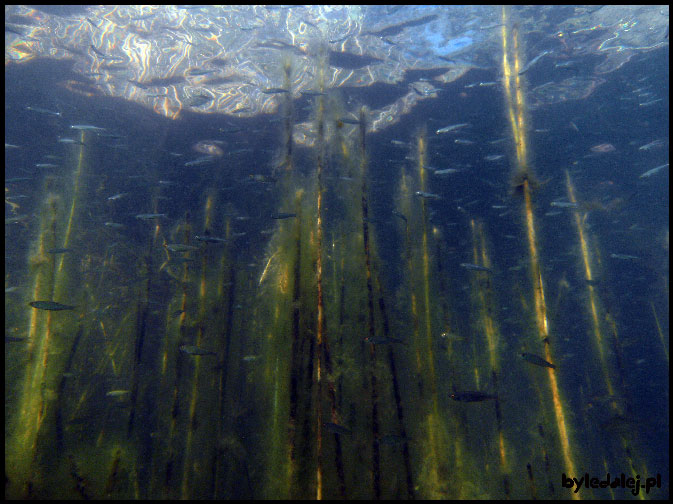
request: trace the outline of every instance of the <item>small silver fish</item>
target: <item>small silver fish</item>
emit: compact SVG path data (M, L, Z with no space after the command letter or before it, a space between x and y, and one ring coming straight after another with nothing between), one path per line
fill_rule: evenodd
M492 273L492 270L486 267L481 266L469 263L460 263L460 266L466 269L474 271L482 271Z
M81 145L85 145L84 143L71 138L59 138L58 141L59 143L70 144Z
M71 125L70 128L73 129L84 131L103 131L106 129L104 128L91 125L81 124L77 124L75 125Z
M631 255L623 254L617 254L613 253L609 256L612 258L624 260L635 260L640 259L639 257Z
M167 214L163 213L149 213L147 214L139 214L135 216L136 219L145 220L150 220L167 217Z
M561 201L554 201L552 202L551 202L550 206L561 208L571 208L575 209L580 207L577 203Z
M425 199L442 199L439 195L432 193L420 191L416 191L414 194Z
M455 333L445 331L440 334L440 338L445 341L462 341L466 338L464 338Z
M408 147L411 145L407 142L406 142L398 140L390 140L391 144L401 147Z
M128 195L130 193L119 193L107 198L107 200L112 201L114 201L122 198L123 197Z
M216 354L215 352L209 351L193 345L181 345L179 348L180 351L189 355L193 355L202 356L211 355L215 356Z
M129 393L131 391L127 390L113 390L106 393L106 396L111 397L121 397Z
M657 173L670 165L667 162L666 164L656 167L645 172L638 177L640 178L647 178Z
M640 147L639 146L639 150L644 151L645 151L658 147L662 146L665 144L665 140L661 139L658 139L651 142Z
M223 243L227 241L226 239L222 238L220 238L208 235L198 235L194 237L196 240L208 243Z
M26 105L26 110L49 115L57 116L61 117L61 112L57 112L37 107L27 106Z
M203 156L198 158L191 161L186 162L183 166L189 167L194 166L198 166L211 163L215 161L215 156Z
M522 75L525 73L543 57L548 54L552 53L554 51L546 50L540 54L534 58L534 59L527 63L524 67L518 74L518 75Z
M467 123L459 123L461 124L456 124L447 126L436 130L436 134L440 134L453 132L470 125Z
M281 88L270 88L262 90L262 93L267 94L284 94L289 93L289 90Z

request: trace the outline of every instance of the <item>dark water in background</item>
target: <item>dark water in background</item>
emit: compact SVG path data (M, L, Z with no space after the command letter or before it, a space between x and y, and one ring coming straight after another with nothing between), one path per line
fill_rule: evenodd
M137 213L166 213L162 233L174 244L204 234L203 215L206 196L214 195L217 206L209 232L214 236L245 232L227 243L227 254L240 278L249 278L242 294L229 304L228 313L254 317L255 289L269 255L267 245L276 222L268 216L285 209L273 165L281 142L283 121L270 117L239 119L186 113L174 122L119 99L77 96L59 86L69 71L61 65L41 61L5 69L5 142L21 147L6 149L5 179L27 177L31 180L5 183L7 195L20 206L14 214L6 204L6 217L25 216L19 223L5 224L5 288L18 287L6 294L6 337L26 338L32 292L30 263L38 235L41 209L47 196L45 176L69 177L79 146L57 144L58 136L79 138L69 125L85 123L103 127L116 137L86 135L86 166L81 229L70 245L88 285L96 284L98 305L86 307L103 330L83 336L73 358L75 378L65 386L69 394L106 399L105 391L130 389L131 353L119 357L126 374L115 372L102 356L114 353L114 340L133 336L114 333L115 323L125 316L124 306L139 302L138 283L147 289L147 339L141 352L147 357L140 372L143 381L159 372L161 347L160 335L169 310L174 313L176 280L157 271L165 258L160 241L148 255L154 224L134 218ZM615 446L596 433L609 431L611 416L589 397L607 393L600 387L592 391L597 365L573 210L551 206L552 201L566 198L565 171L570 172L578 200L587 210L585 223L600 265L594 272L603 308L614 319L620 335L608 358L621 364L620 376L612 376L629 408L623 415L633 449L645 463L648 477L661 472L665 485L654 497L668 494L668 167L649 178L638 178L645 171L668 162L668 52L668 48L637 57L614 73L588 98L547 105L529 111L529 159L540 187L533 197L557 370L575 435L595 454L605 447L604 460L618 459ZM530 280L524 267L528 258L520 200L511 195L512 151L501 86L466 88L471 83L499 80L495 71L473 70L457 81L443 86L437 99L423 101L399 124L367 137L370 234L375 238L383 291L389 293L390 319L405 320L392 295L407 281L400 219L393 215L401 171L414 172L413 148L390 144L393 139L414 144L419 130L426 129L429 142L427 164L438 170L456 167L460 173L430 177L426 190L442 197L429 203L429 228L437 228L437 255L447 282L455 331L470 341L477 334L469 292L472 275L458 264L473 261L469 219L482 221L493 269L492 284L500 327L502 367L521 366L519 335L527 323L519 314L519 298L528 296ZM254 385L246 386L246 368L242 365L237 386L254 404L242 402L231 430L239 436L239 458L258 468L249 470L247 484L207 488L201 496L254 497L263 472L256 447L263 430L262 418L255 418ZM26 342L6 342L6 435L20 397ZM326 167L325 219L333 224L343 218L339 191L360 191L358 186L329 179L349 175L332 154ZM224 155L203 166L183 166L200 156L191 146L206 139L223 141ZM358 89L338 91L342 100L369 106L369 100L392 101L395 90L388 86L377 93ZM511 407L532 408L533 389L503 377ZM471 389L469 382L457 385L448 360L438 359L438 390L444 398L456 388ZM295 168L308 181L315 171L315 150L295 145ZM240 323L236 337L241 339L238 358L263 354L260 341L245 333L248 322ZM90 424L115 431L129 419L91 408ZM145 397L137 410L139 423L158 423L153 408L168 397ZM546 82L553 68L544 65L527 76L531 89ZM312 115L312 99L302 98L293 102L296 121ZM633 90L644 87L662 102L642 108ZM66 433L67 451L94 440L96 429L78 439ZM434 135L437 128L463 122L471 125L455 135ZM61 118L24 109L27 105L62 111ZM192 233L171 231L180 219L191 221ZM592 146L612 143L613 152L592 153ZM225 247L204 246L215 262ZM664 337L665 355L652 312L655 308ZM81 292L55 301L81 304ZM54 178L54 193L65 189L70 182ZM646 151L638 148L660 138L664 144ZM592 476L603 477L596 465L600 458L590 460ZM400 383L402 394L412 394L413 382ZM629 254L639 259L611 259L610 254ZM36 168L35 163L55 163L58 168ZM516 495L529 496L520 480ZM467 359L474 348L459 346ZM485 156L502 154L504 158L489 162ZM121 224L123 228L106 227L105 222ZM475 143L455 144L456 137ZM130 486L120 494L133 497ZM629 473L628 466L610 469ZM403 339L409 337L393 322Z

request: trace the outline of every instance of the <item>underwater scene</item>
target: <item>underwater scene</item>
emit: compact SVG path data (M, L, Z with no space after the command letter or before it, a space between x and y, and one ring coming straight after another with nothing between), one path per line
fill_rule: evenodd
M5 6L5 498L16 499L669 499L669 69L668 6L14 6Z

